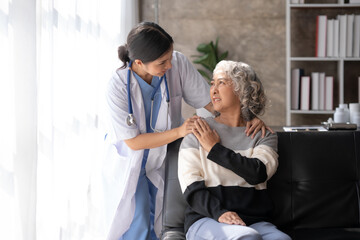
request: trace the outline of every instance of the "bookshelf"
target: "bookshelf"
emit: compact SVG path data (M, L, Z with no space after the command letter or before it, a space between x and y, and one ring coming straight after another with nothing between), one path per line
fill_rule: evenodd
M330 18L335 19L337 15L344 14L360 14L360 4L340 3L336 0L312 0L308 0L301 4L291 4L291 0L287 0L286 7L286 125L291 125L320 124L321 121L326 121L329 117L333 117L334 109L341 103L358 102L357 89L357 76L360 76L360 57L315 57L316 47L316 17L319 15L326 15ZM293 68L302 68L306 71L305 75L311 75L311 72L326 72L326 74L334 77L334 83L333 110L298 110L291 109L291 72Z

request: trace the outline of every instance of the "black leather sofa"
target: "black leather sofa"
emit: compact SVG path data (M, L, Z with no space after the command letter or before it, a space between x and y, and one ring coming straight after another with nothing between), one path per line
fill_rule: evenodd
M330 131L328 132L277 132L278 139L279 166L276 173L268 183L268 189L275 206L272 222L289 235L295 240L351 240L360 239L360 151L360 131ZM184 211L186 207L186 203L183 198L177 176L177 169L178 149L182 140L180 139L168 145L164 203L162 240L186 239L183 231Z

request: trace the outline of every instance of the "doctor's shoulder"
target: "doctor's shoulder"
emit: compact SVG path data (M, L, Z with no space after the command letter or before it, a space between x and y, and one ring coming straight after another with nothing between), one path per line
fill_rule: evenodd
M201 83L203 81L207 84L204 86L209 86L205 80L200 74L192 63L187 56L186 56L182 53L177 51L173 51L172 67L170 70L174 76L178 76L180 81L191 80L200 80ZM206 94L208 95L208 90L206 90Z
M119 68L114 71L110 79L109 80L108 85L114 85L120 87L118 86L123 86L125 85L127 81L126 81L128 69L127 68L123 69Z
M107 87L107 93L113 93L113 94L117 93L117 94L126 90L126 77L127 69L120 69L120 68L113 72L113 73L108 82Z
M190 60L182 53L178 51L174 50L173 52L172 59L172 63L173 67L175 66L177 68L182 67L180 66L190 62Z

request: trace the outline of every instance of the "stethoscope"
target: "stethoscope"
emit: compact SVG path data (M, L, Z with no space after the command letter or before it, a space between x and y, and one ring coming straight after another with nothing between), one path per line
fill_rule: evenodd
M168 117L169 111L170 97L167 83L166 74L164 74L160 79L159 83L157 85L153 91L151 95L151 99L150 120L150 125L151 129L155 132L161 132L165 131L168 127L168 119L166 122L166 126L165 130L160 130L153 128L152 124L153 106L154 98L155 94L159 88L163 79L164 79L167 97L166 96L167 108L167 115ZM130 89L131 69L132 61L129 62L129 67L127 75L127 88L128 106L128 110L129 114L126 120L128 126L136 125L136 121L133 112L131 97L130 93Z

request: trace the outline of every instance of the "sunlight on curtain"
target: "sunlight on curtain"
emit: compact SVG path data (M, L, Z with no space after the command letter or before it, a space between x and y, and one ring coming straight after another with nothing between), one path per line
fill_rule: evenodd
M2 112L1 116L0 129L0 198L0 239L19 239L22 234L18 226L20 226L20 221L19 204L15 184L13 155L15 152L15 123L14 90L13 62L12 43L13 32L9 20L9 1L2 0L0 3L0 62L1 69L0 74L0 108Z
M37 188L37 239L41 240L56 239L64 240L73 239L104 239L105 230L103 222L104 218L100 172L103 155L105 90L106 85L112 73L120 64L117 58L117 47L123 43L119 41L121 33L120 18L121 1L117 0L40 0L38 7L39 14L38 47L38 132L39 146Z

